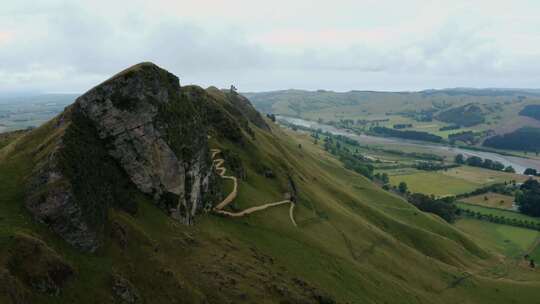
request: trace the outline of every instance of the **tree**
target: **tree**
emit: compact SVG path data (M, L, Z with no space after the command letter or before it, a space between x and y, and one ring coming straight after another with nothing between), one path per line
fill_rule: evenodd
M269 113L268 112L267 116L272 122L276 122L276 118L275 114Z
M525 214L535 217L540 217L540 183L533 179L528 179L520 188L521 191L516 192L516 201L519 207L519 211Z
M524 175L530 175L534 176L538 175L538 173L536 169L531 168L527 168L524 172Z
M479 167L483 167L484 163L483 159L477 156L472 156L468 158L467 157L466 163L467 165Z
M387 173L382 173L381 178L382 182L385 184L389 183L389 177Z
M406 193L408 191L408 187L406 183L404 182L400 182L398 186L398 188L399 192L404 193Z
M432 213L436 214L445 220L450 223L454 221L458 212L457 206L455 204L455 197L446 197L441 199L437 199L433 196L429 196L419 193L414 193L408 197L408 201L419 209L423 211Z
M512 173L516 173L515 169L511 166L507 166L504 170L505 172Z
M487 168L493 168L494 166L494 162L490 159L484 159L482 166L482 167Z
M494 170L501 171L505 169L505 166L501 163L497 161L494 161L492 166L491 167L487 167L485 168L489 168Z

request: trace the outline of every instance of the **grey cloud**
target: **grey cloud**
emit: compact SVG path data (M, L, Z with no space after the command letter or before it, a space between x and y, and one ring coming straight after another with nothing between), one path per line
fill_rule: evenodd
M72 6L64 6L62 10L42 14L42 7L38 16L32 14L16 17L28 22L34 22L34 25L25 28L29 36L15 41L0 49L0 58L4 58L0 66L0 85L8 81L3 77L11 77L11 83L18 78L22 86L27 81L40 80L39 71L51 71L62 74L66 77L66 85L70 84L70 77L88 78L109 75L132 64L142 61L153 61L179 74L220 70L233 70L259 67L264 64L265 52L262 48L246 43L239 33L232 30L216 34L211 34L196 26L178 20L166 19L150 20L138 18L130 13L114 21L95 14L91 14Z
M395 43L371 45L368 41L348 41L340 46L320 42L317 47L300 45L294 50L278 47L262 40L252 44L250 37L262 31L257 23L237 24L215 20L212 30L185 17L173 17L169 14L157 15L146 14L139 0L118 4L114 1L100 3L57 0L38 0L20 6L17 1L6 3L0 12L0 31L13 31L16 36L3 45L0 41L0 90L83 91L121 69L141 61L153 61L179 75L183 83L198 83L222 86L234 83L244 90L259 90L290 87L339 89L426 88L445 86L528 86L538 79L540 53L519 54L509 53L520 45L502 48L496 35L484 35L494 29L489 21L476 21L476 16L469 16L467 20L452 18L438 22L437 28L419 31L419 36L396 37ZM313 20L298 15L298 22L309 25ZM206 14L203 10L191 14Z

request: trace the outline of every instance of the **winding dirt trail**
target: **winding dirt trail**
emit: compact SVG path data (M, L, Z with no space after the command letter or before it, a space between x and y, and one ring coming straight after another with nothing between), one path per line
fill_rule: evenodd
M223 210L226 206L230 204L237 197L238 191L238 179L235 177L226 175L226 169L223 165L225 160L221 158L217 159L213 159L222 151L218 149L211 149L214 167L220 177L224 179L229 179L233 181L233 190L229 193L225 199L214 207L213 210L216 213L231 217L242 217L258 211L261 211L269 208L286 204L290 204L289 215L291 221L296 228L297 225L294 219L294 211L295 203L289 200L285 200L276 202L268 203L261 205L248 208L238 212L231 212Z

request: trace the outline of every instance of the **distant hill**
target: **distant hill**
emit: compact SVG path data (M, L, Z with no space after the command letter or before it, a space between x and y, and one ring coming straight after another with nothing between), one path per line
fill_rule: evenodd
M334 107L357 105L365 106L367 110L375 109L373 103L385 103L388 110L396 111L414 109L413 104L421 108L432 106L431 102L435 102L440 107L459 104L463 105L472 102L508 102L527 99L540 99L540 90L524 89L477 89L457 88L455 89L429 90L414 92L392 92L360 91L338 92L323 90L311 91L291 89L287 90L253 93L247 92L242 94L248 97L260 111L273 111L277 114L295 113L294 111L328 110ZM389 107L393 105L400 105L396 110ZM379 105L384 109L384 105Z
M436 116L436 119L445 122L460 126L469 127L477 125L485 122L485 113L479 105L473 103L457 107L442 111Z
M519 113L519 115L530 117L540 121L540 105L526 105Z
M491 135L508 133L523 127L538 126L530 120L521 119L519 113L526 108L527 113L540 105L540 90L528 89L482 89L454 88L456 89L430 90L415 92L384 92L362 91L337 92L321 90L315 91L289 90L255 93L244 93L259 111L329 123L338 126L345 127L363 132L374 126L390 128L406 124L409 130L428 133L448 139L451 134L472 130L481 140Z
M500 149L505 149L521 151L529 151L536 152L540 151L540 128L524 127L509 133L492 137L485 140L483 144L485 146Z

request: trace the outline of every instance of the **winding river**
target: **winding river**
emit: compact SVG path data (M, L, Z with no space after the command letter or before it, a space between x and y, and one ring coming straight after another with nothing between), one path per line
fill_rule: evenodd
M452 157L458 154L462 154L467 157L473 156L477 156L484 159L489 159L500 162L506 166L511 166L521 175L526 168L532 168L540 170L540 159L525 158L521 157L504 155L493 152L489 152L479 151L439 144L388 137L380 137L361 134L355 134L346 129L342 129L332 126L302 119L285 116L277 116L277 120L283 120L289 123L314 129L320 129L335 135L342 135L356 140L362 144L385 146L406 146L415 148L422 152L427 152Z

